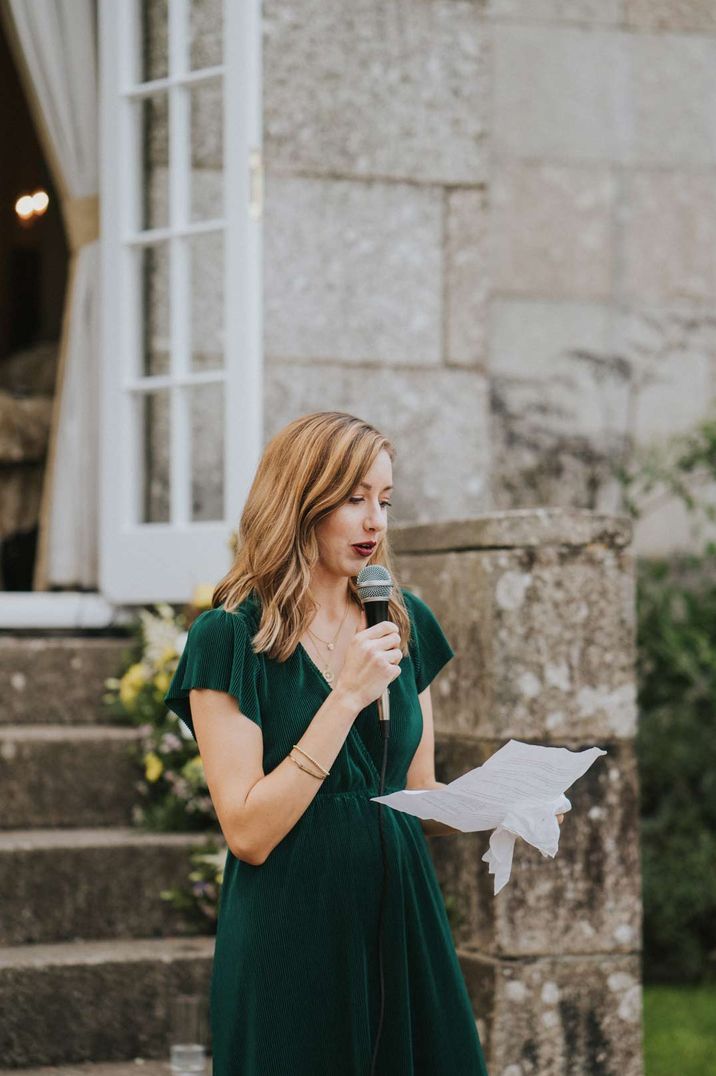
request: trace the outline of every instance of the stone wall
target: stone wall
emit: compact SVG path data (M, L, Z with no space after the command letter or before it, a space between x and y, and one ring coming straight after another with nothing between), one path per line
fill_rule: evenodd
M497 896L483 856L488 846L489 832L429 838L491 1074L498 1076L555 1076L567 1072L586 1076L641 1075L641 914L638 782L633 740L636 730L634 651L634 580L630 522L624 517L557 508L493 513L470 520L398 528L392 533L401 582L425 599L437 615L457 655L433 681L437 779L448 782L481 763L511 738L576 750L595 745L607 751L567 793L573 809L565 815L557 857L550 859L518 839L509 883Z
M353 411L387 429L402 450L394 496L397 517L406 522L474 515L486 508L561 505L620 511L613 466L638 445L686 428L703 415L714 388L716 262L714 258L716 134L716 16L709 0L390 0L264 0L266 400L267 435L301 412L327 406ZM634 547L645 552L688 543L684 514L669 502L637 525Z
M488 505L489 447L489 390L486 359L487 276L485 259L489 126L489 29L479 3L441 0L416 3L403 0L264 0L265 301L266 425L267 437L298 414L321 408L351 411L378 425L396 441L400 456L393 501L398 519L416 521L474 514Z
M620 490L613 469L638 446L692 426L711 406L716 360L716 127L716 14L707 0L263 0L265 438L301 413L320 408L350 410L383 428L398 444L394 516L405 523L467 517L488 509L552 505L621 511ZM191 92L191 219L220 215L223 202L220 80L198 84ZM221 362L222 252L216 235L192 240L192 368L201 369ZM219 388L212 385L194 394L195 518L211 518L220 511L222 442L211 416L219 405ZM167 220L167 110L160 94L146 106L147 224ZM150 321L148 368L160 373L168 359L167 258L161 248L145 255ZM669 500L638 522L634 541L637 552L655 552L690 544L684 511ZM221 61L221 0L192 3L192 68ZM165 518L167 416L160 396L152 414L153 519ZM145 72L155 78L166 69L166 0L147 0Z

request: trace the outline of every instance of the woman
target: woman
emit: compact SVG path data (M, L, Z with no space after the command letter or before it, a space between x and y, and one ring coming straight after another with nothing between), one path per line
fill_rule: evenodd
M384 792L436 786L430 682L454 653L428 605L396 581L387 538L394 446L373 427L344 412L316 412L293 421L269 442L261 459L242 514L236 562L214 591L212 607L195 618L165 701L195 735L216 814L228 846L217 926L210 1001L214 1076L369 1076L380 1017L378 922L384 869L378 822L382 745L376 701L389 684L391 725ZM383 937L384 1013L374 1071L379 1076L486 1076L487 1068L425 835L459 831L384 807L383 829L387 848ZM394 582L387 620L368 628L354 578L367 562L387 566Z

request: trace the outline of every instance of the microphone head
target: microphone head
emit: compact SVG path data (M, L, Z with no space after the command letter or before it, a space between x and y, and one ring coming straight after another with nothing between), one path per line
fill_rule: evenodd
M392 594L393 582L389 571L382 564L367 565L360 570L356 579L358 591L361 602L381 600L389 600Z

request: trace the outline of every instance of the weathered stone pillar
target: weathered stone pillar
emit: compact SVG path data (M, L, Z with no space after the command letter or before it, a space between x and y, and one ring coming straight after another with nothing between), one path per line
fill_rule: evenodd
M566 794L573 805L562 824L559 852L553 860L517 839L510 881L497 896L482 855L488 846L489 832L429 838L492 1076L640 1076L642 1069L641 1016L641 904L638 832L638 783L633 740L636 729L634 649L634 578L630 519L586 511L551 508L497 512L466 520L394 528L392 536L401 582L426 600L441 621L457 655L433 683L437 778L447 782L479 764L510 739L575 749L596 745L607 751Z

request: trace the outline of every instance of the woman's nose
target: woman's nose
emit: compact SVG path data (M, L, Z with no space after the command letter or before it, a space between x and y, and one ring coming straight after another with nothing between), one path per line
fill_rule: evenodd
M369 507L366 520L366 525L370 531L381 531L383 526L383 521L381 515L381 510L379 506L377 507Z

